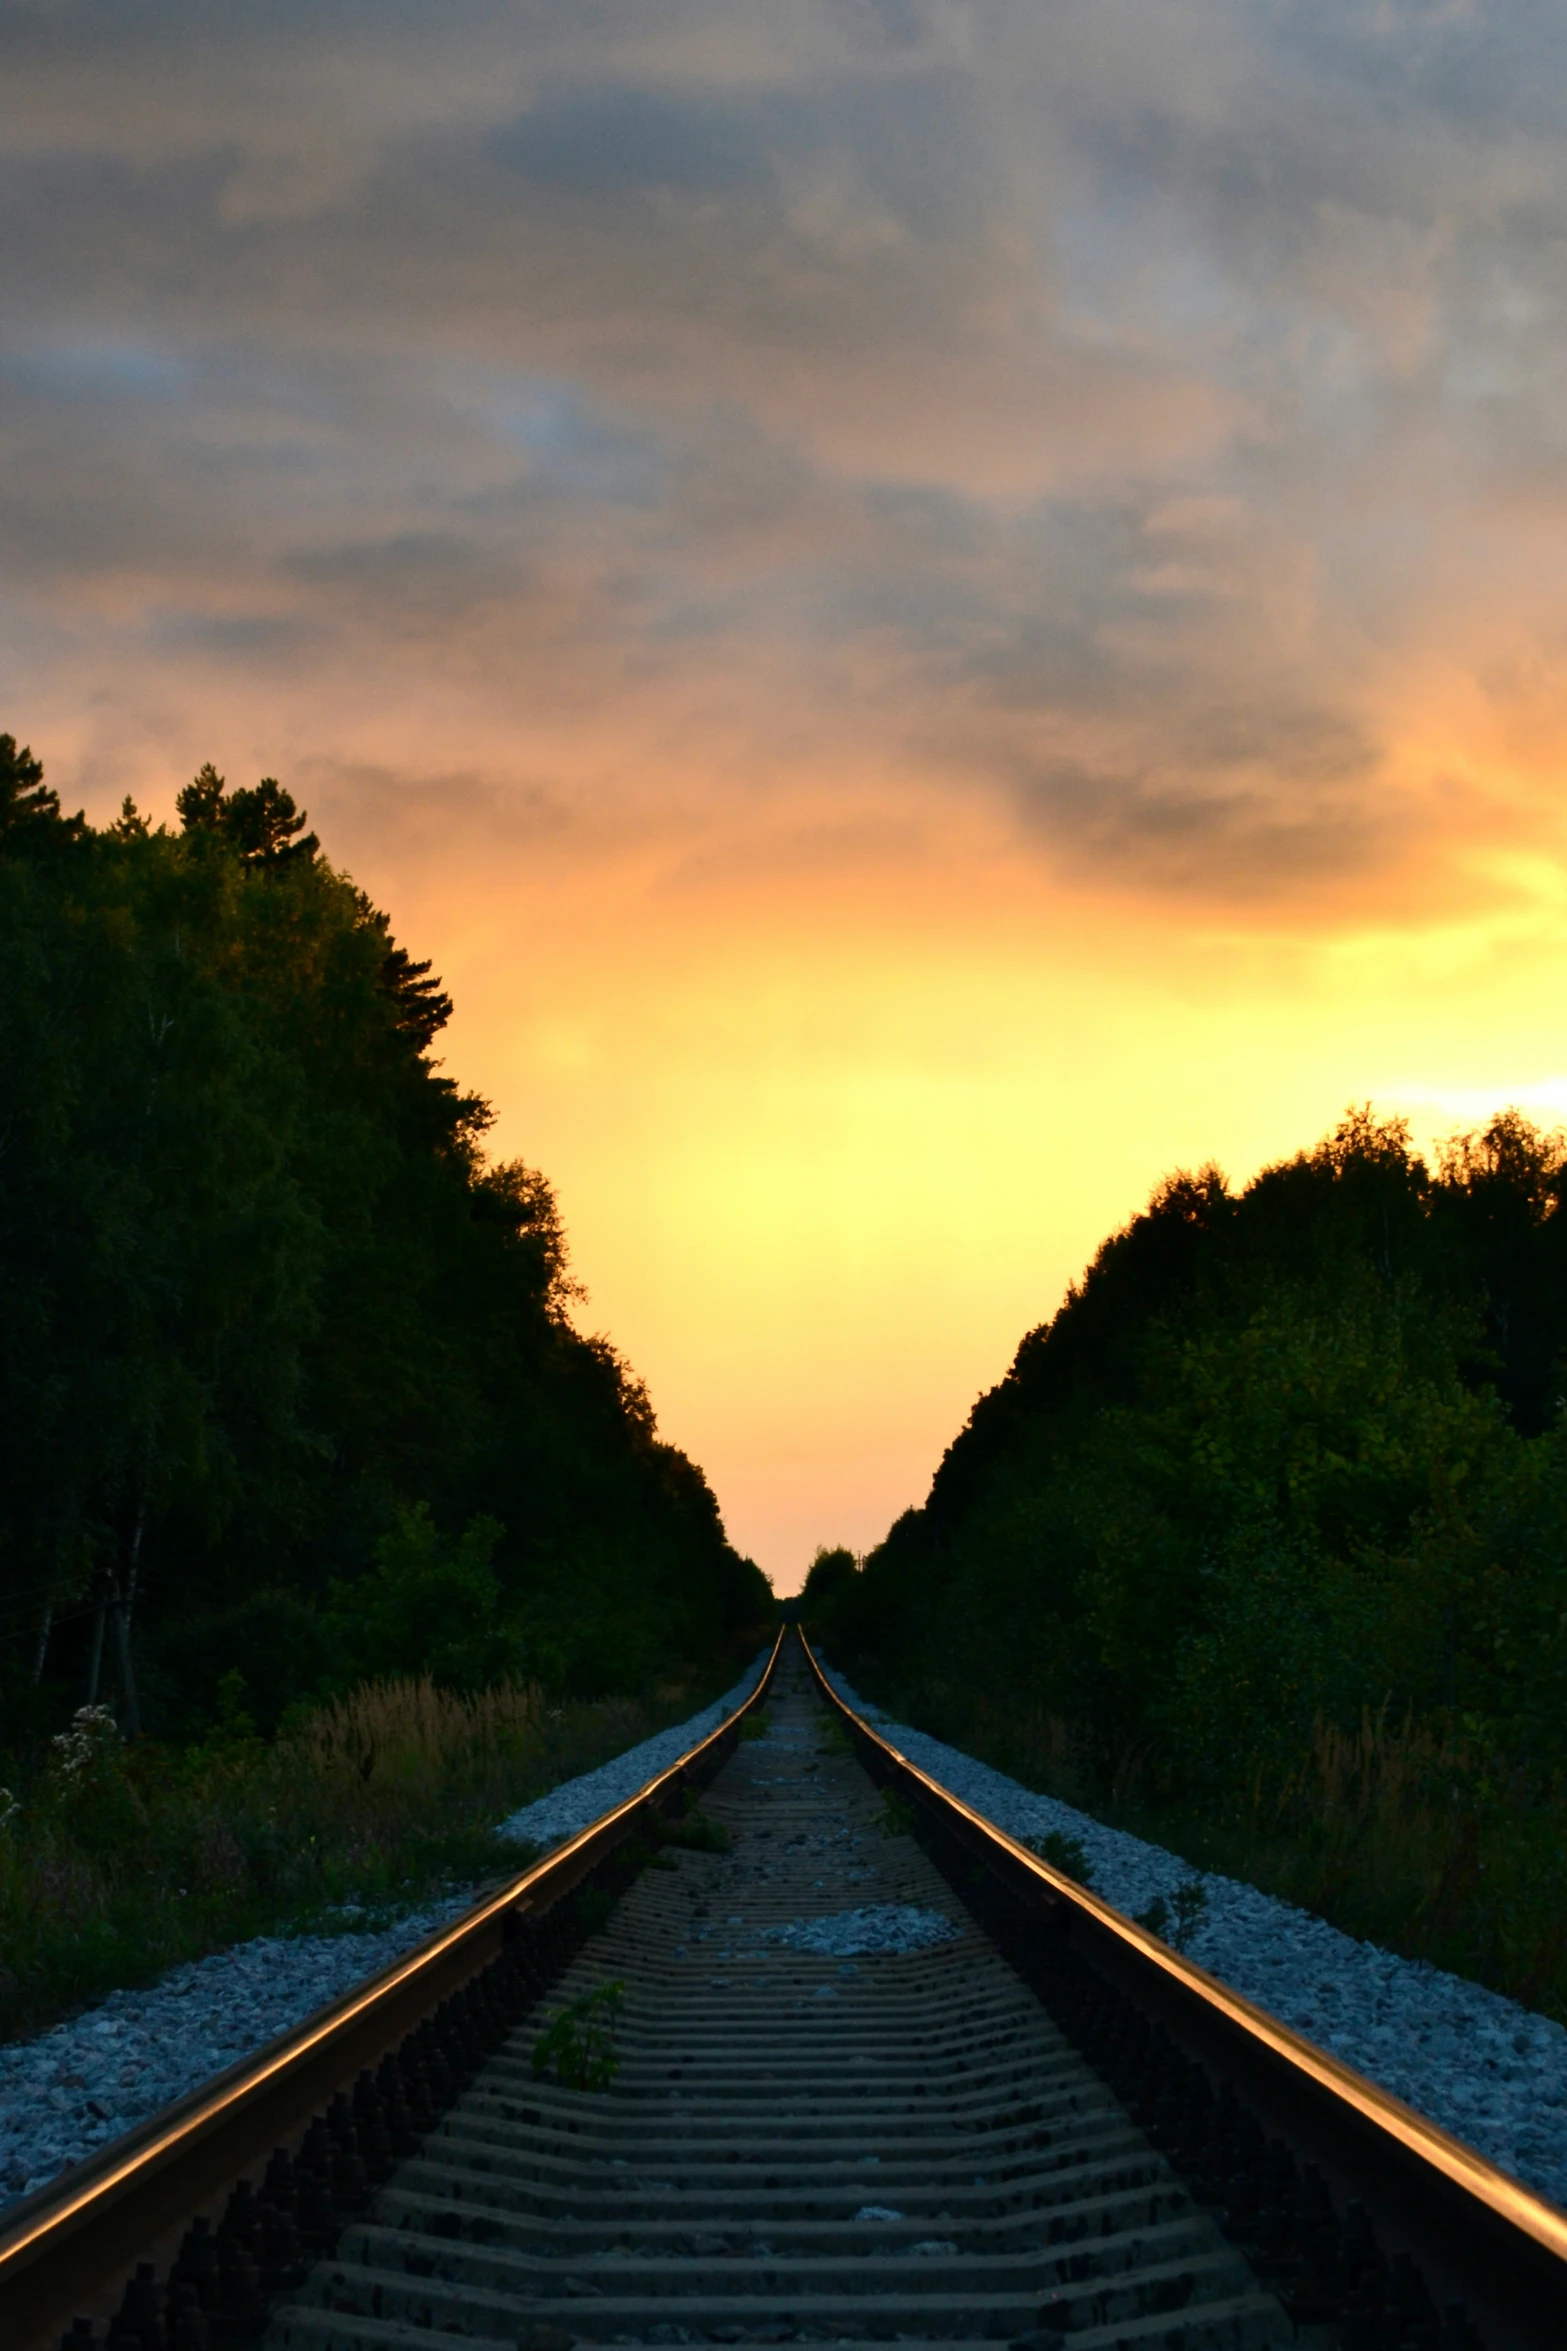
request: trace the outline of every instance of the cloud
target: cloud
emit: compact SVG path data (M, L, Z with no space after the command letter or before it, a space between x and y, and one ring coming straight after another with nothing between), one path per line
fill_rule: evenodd
M289 781L329 846L453 986L452 1071L496 1096L505 1142L556 1175L595 1301L772 1566L797 1565L802 1464L868 1540L1102 1235L1170 1164L1277 1158L1366 1092L1495 1102L1558 1067L1567 685L1560 547L1567 510L1567 16L1543 0L517 0L21 1L0 14L0 725L33 740L68 799L110 816L126 790L160 816L198 763Z
M1528 6L1258 4L913 0L709 8L663 0L371 8L354 0L217 18L168 3L113 17L82 4L10 13L0 43L15 124L0 158L5 621L51 707L92 681L106 708L254 687L254 720L374 769L401 732L413 774L437 772L459 707L498 783L552 777L658 802L681 765L679 851L705 773L721 842L736 778L904 773L1015 812L1019 849L1113 890L1284 897L1404 856L1423 825L1405 705L1412 665L1488 637L1481 697L1502 711L1561 651L1530 509L1560 496L1567 48L1555 13ZM1457 819L1434 770L1423 819L1433 845Z

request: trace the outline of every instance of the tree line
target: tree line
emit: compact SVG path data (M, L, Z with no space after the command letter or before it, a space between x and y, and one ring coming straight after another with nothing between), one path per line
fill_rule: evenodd
M929 1728L1033 1757L1039 1778L1069 1753L1077 1786L1110 1791L1134 1768L1147 1788L1218 1814L1244 1796L1285 1785L1330 1726L1389 1725L1487 1798L1559 1802L1567 1752L1567 1148L1513 1109L1449 1143L1433 1165L1413 1149L1406 1123L1359 1109L1323 1141L1233 1191L1215 1167L1170 1177L1131 1224L1108 1239L1053 1319L1032 1330L944 1455L924 1505L905 1514L863 1565L843 1551L819 1556L802 1604L835 1660Z
M179 794L175 827L151 826L130 802L102 829L64 812L32 752L0 734L0 1568L0 1692L11 1744L41 1735L86 1696L114 1695L125 1721L177 1735L198 1731L242 1674L247 1708L264 1727L296 1701L376 1674L431 1670L455 1688L524 1673L573 1696L642 1691L662 1675L717 1665L771 1610L766 1579L730 1547L702 1472L658 1437L647 1393L607 1340L577 1331L564 1232L550 1185L535 1169L486 1156L490 1108L445 1073L430 1051L452 1007L437 977L393 938L388 917L336 868L278 780L232 789L208 766Z

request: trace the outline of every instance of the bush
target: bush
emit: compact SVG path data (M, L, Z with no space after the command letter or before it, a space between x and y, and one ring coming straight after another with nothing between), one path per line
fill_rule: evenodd
M146 1740L127 1745L106 1709L85 1710L56 1742L47 1765L0 1802L0 2038L25 2032L117 1986L146 1980L169 1965L253 1934L343 1930L391 1918L450 1886L520 1874L529 1852L494 1835L494 1823L542 1792L645 1737L659 1722L629 1700L555 1707L530 1683L459 1693L426 1678L371 1682L323 1704L295 1709L271 1744L256 1735L238 1676L228 1678L215 1728L183 1752Z
M368 1678L420 1674L445 1687L471 1692L521 1675L525 1649L519 1623L507 1614L491 1558L505 1530L492 1516L473 1517L455 1543L442 1540L426 1505L397 1509L393 1530L376 1544L374 1570L351 1584L333 1582L323 1625L323 1643L332 1677L349 1686Z
M1092 1867L1082 1841L1059 1831L1051 1831L1038 1838L1026 1840L1030 1848L1045 1862L1060 1873L1087 1888L1091 1888L1093 1881Z

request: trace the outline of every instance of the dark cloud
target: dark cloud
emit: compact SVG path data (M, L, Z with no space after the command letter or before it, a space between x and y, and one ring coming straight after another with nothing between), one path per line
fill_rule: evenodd
M409 738L410 773L446 772L427 744L462 712L498 769L546 718L656 804L679 755L719 798L789 759L813 775L893 766L1015 810L1020 841L1106 882L1257 897L1403 855L1422 803L1389 781L1400 671L1482 618L1525 657L1553 628L1543 568L1512 556L1530 500L1558 494L1567 266L1567 20L1531 0L1474 12L1440 0L1193 0L1167 11L1132 0L800 0L575 0L416 7L336 0L214 12L155 0L133 12L81 3L0 17L0 62L15 126L0 157L0 549L7 575L0 639L53 708L82 696L152 732L171 698L255 694L256 719L374 775L366 711ZM1433 782L1427 821L1452 821Z
M1199 781L1136 773L1105 773L1068 765L1044 768L1018 778L1019 797L1030 821L1039 826L1066 872L1100 880L1112 873L1153 892L1243 903L1259 898L1285 902L1385 850L1377 810L1346 798L1325 806L1253 788L1210 771Z
M451 531L403 531L385 537L299 551L288 558L286 568L293 577L316 592L314 604L357 613L377 629L412 630L417 637L468 623L482 610L516 605L523 588L519 566L483 545Z
M573 94L533 108L490 139L491 153L535 188L563 192L595 205L663 193L708 200L753 197L772 188L768 149L783 126L772 108L721 106L708 96L625 89Z
M254 669L267 665L293 664L301 654L319 650L319 631L300 614L256 613L226 614L202 610L155 612L148 619L147 642L154 651L206 654Z
M1376 794L1377 745L1335 711L1270 707L1246 709L1227 703L1213 709L1143 714L1142 727L1125 729L1120 758L1093 765L1071 759L1017 757L1012 780L1022 809L1069 871L1093 875L1118 874L1149 887L1231 901L1287 900L1333 876L1378 862L1399 845L1392 837L1392 811Z

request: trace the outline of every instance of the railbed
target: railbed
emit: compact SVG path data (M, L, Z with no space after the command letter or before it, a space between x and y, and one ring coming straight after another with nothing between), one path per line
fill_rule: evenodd
M1526 2351L1567 2342L1567 2219L1406 2107L1228 1989L961 1803L836 1695L804 1638L785 1631L748 1701L670 1769L379 1977L6 2214L0 2225L0 2341L190 2351L233 2341L295 2351L427 2351L458 2336L557 2351L574 2342L931 2341L1099 2347L1312 2344L1361 2351ZM544 2019L610 1981L621 1985L614 2078L597 2090L537 2078L530 2057ZM704 1851L680 1819L698 1789L715 1832Z

